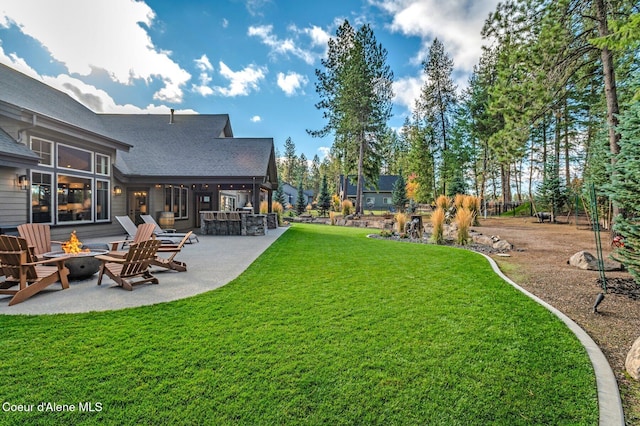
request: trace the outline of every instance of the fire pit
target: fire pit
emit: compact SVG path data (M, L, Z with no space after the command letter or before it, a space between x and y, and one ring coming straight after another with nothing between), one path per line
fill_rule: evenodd
M101 262L94 256L108 253L108 244L93 244L83 245L77 238L74 230L69 240L62 244L63 251L49 252L42 255L46 258L68 257L70 258L64 262L69 271L68 279L82 279L87 278L94 274L99 270Z

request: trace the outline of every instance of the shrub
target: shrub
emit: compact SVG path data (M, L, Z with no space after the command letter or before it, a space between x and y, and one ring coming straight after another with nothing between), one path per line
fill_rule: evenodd
M456 213L455 220L458 228L457 231L457 243L461 245L466 245L470 238L469 234L469 230L473 222L474 218L473 212L469 209L464 207L458 209Z
M406 223L407 223L408 219L407 215L403 213L397 213L394 217L396 224L397 222L398 229L398 233L404 233Z
M394 234L389 230L385 229L380 232L380 236L386 238L390 237Z
M433 226L433 232L431 238L432 241L437 244L442 244L444 241L444 230L445 214L445 210L441 207L437 207L431 216L431 222Z
M331 204L332 208L335 212L339 212L341 209L341 201L339 196L334 194L331 199Z
M353 212L353 203L349 200L347 199L343 201L342 202L341 206L342 214L345 218Z
M268 212L268 202L265 200L260 202L259 209L260 214L267 214Z
M329 212L330 224L332 225L336 225L336 212L332 211Z
M436 200L436 208L440 208L444 211L448 210L450 206L451 202L451 200L445 195L440 195Z

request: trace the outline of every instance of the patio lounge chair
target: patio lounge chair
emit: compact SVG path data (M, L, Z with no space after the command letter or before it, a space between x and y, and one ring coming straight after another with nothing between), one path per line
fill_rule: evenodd
M66 258L62 257L41 261L37 261L33 253L33 249L29 247L27 241L23 238L5 235L0 235L0 270L6 278L4 282L0 283L0 294L14 295L9 302L10 306L24 301L54 283L60 282L63 290L69 288L68 277L68 269L63 265ZM19 286L18 289L13 289L14 286ZM50 264L55 264L55 266L46 266Z
M43 259L42 255L52 251L52 244L63 244L59 241L52 241L51 238L50 226L46 224L32 223L18 225L17 229L20 237L25 239L29 247L33 248L33 252L39 261Z
M110 251L109 255L117 257L125 257L126 253L124 249L127 245L132 244L138 243L149 240L154 236L153 231L154 227L150 224L142 224L137 227L136 228L134 224L135 230L131 240L126 239L126 240L113 241L109 243L110 247Z
M188 234L184 233L177 233L175 229L162 229L159 225L151 215L140 215L141 219L146 223L150 223L155 226L154 233L160 240L164 237L178 237L182 238ZM189 234L191 235L187 241L190 244L195 242L199 242L197 235L190 231Z
M192 232L191 231L186 234L178 245L161 245L157 251L155 258L151 261L151 265L181 272L185 272L187 269L186 263L174 260L175 256L180 252L186 242L191 236ZM161 253L170 253L169 257L158 256Z
M144 283L148 283L159 284L158 279L150 273L149 268L151 261L153 260L160 245L160 241L152 239L137 243L131 243L125 258L119 258L106 255L99 255L95 257L102 262L100 269L97 285L101 285L102 279L105 274L120 286L129 291L133 290L133 286Z
M127 235L125 240L134 239L137 231L137 227L136 226L129 216L115 216L116 220L118 221L125 231ZM162 234L164 235L156 235L156 238L160 240L164 244L178 244L183 236L177 235L170 236L172 235ZM152 225L152 233L154 233L155 225Z

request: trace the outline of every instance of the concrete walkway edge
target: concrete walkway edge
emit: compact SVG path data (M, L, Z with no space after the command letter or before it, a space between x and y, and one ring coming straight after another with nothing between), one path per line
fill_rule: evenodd
M604 426L625 425L624 416L619 390L615 376L606 358L601 350L589 335L576 323L562 312L518 285L504 274L499 268L496 262L490 257L482 253L481 254L488 260L494 272L511 285L550 311L565 323L569 329L573 332L585 348L593 366L595 372L599 409L599 425Z

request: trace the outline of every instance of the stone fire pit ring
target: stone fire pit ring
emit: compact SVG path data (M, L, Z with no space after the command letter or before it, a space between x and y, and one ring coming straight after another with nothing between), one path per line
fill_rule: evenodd
M106 254L109 252L107 244L85 244L81 247L84 249L89 249L90 251L77 254L67 254L62 251L49 252L42 255L46 258L54 258L58 257L69 256L69 259L64 262L69 271L68 279L72 280L76 280L89 278L99 270L101 262L94 257L96 256Z

